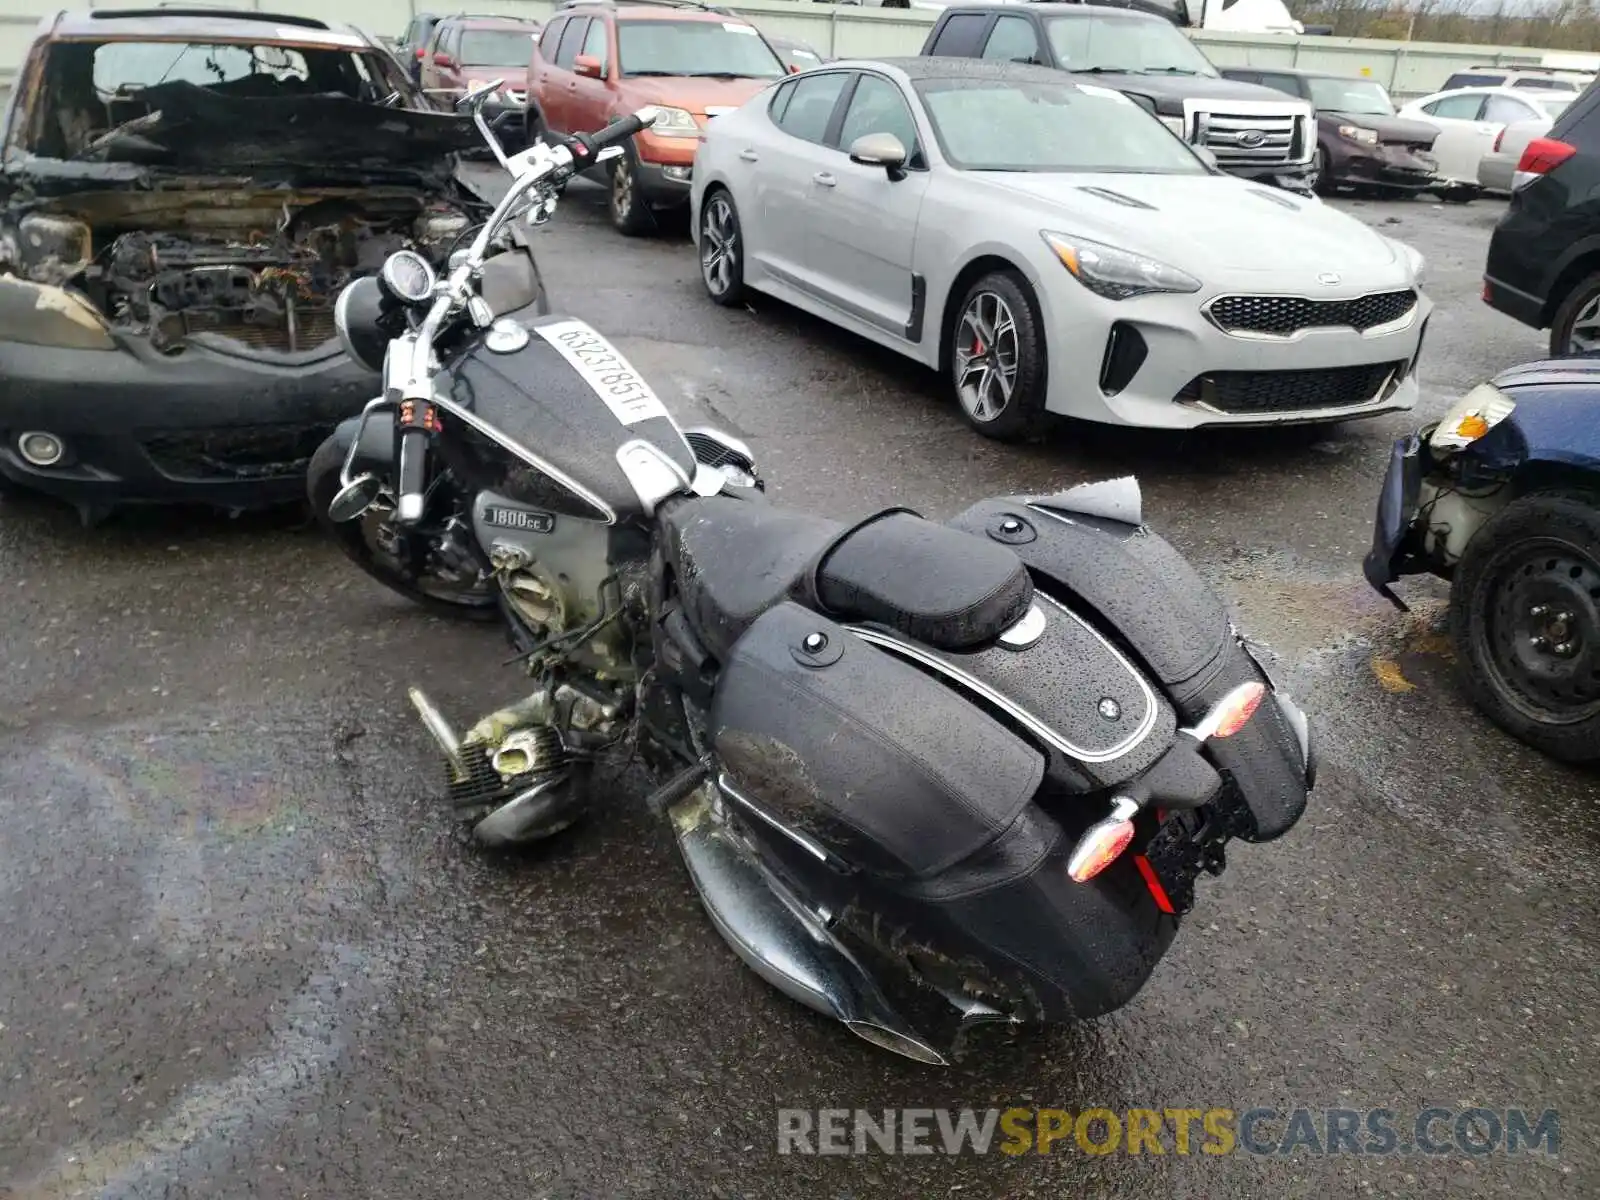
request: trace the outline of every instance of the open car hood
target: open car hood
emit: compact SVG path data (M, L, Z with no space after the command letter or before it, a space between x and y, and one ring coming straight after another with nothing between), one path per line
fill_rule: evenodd
M141 95L152 111L101 136L78 156L80 160L230 170L286 164L310 168L322 163L348 171L351 167L447 169L452 154L479 144L480 138L470 118L449 113L385 107L337 95L282 97L233 97L183 81L147 88Z

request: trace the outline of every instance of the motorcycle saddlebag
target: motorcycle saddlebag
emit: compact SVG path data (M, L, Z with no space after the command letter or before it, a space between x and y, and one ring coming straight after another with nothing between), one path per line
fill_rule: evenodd
M1220 598L1176 549L1135 519L1120 520L1078 505L1073 492L1043 498L1003 497L980 502L948 522L951 526L1010 545L1029 567L1036 587L1088 617L1091 612L1163 685L1184 723L1197 723L1231 688L1253 679L1271 683L1236 637ZM1265 703L1240 733L1209 745L1208 751L1226 781L1237 836L1256 842L1278 838L1301 818L1307 799L1307 768L1296 735L1279 705Z
M768 610L738 638L721 673L710 716L713 742L724 773L735 789L770 816L852 865L885 879L927 879L978 853L1006 832L1033 799L1044 772L1041 752L953 691L825 618L790 601Z

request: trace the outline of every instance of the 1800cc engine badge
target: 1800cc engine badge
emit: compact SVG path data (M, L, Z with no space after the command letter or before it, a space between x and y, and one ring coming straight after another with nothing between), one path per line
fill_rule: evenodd
M555 514L540 511L496 506L486 506L483 511L483 520L487 525L503 528L514 529L543 534L552 532L555 525Z

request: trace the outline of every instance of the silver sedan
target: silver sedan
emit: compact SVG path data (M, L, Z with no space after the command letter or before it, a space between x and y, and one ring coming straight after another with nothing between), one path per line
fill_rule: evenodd
M708 124L692 175L693 226L707 292L717 304L738 304L748 289L770 294L945 373L968 421L982 433L1004 439L1030 435L1052 414L1147 428L1333 421L1411 407L1417 395L1415 368L1430 303L1420 290L1421 255L1328 206L1220 173L1143 108L1116 91L1033 66L947 58L833 63L790 78Z

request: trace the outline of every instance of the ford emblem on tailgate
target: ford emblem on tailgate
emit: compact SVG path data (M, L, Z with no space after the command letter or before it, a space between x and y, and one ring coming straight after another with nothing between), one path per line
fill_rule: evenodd
M1264 131L1257 129L1246 129L1237 133L1236 140L1241 147L1252 149L1262 146L1266 140L1266 135Z

